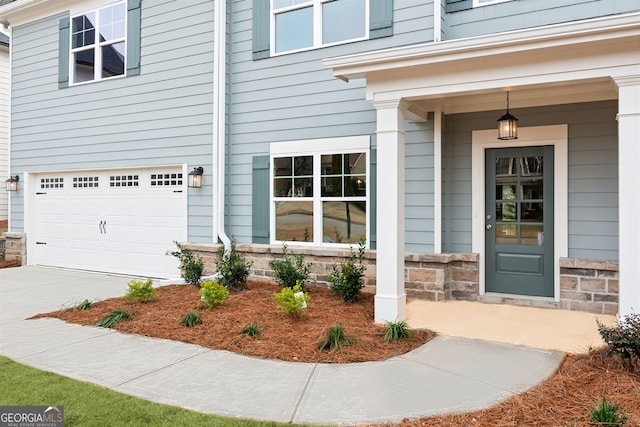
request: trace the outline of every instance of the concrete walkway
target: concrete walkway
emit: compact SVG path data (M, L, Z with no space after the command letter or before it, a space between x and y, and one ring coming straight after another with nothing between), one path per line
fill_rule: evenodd
M123 334L106 329L68 324L55 319L25 320L28 316L73 305L85 299L101 299L124 295L129 277L46 268L22 267L0 270L0 353L18 362L70 377L102 385L114 390L159 402L227 416L309 424L352 424L376 422L396 422L403 419L483 408L529 388L551 375L562 361L564 353L472 339L441 336L411 353L385 361L337 365L292 363L251 358L183 343Z

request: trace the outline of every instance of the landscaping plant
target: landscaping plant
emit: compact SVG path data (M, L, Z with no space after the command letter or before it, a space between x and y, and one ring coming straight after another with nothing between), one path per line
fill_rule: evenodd
M103 318L98 322L94 325L98 327L108 328L112 328L118 324L122 320L128 321L133 319L133 316L128 309L116 309Z
M384 341L386 342L397 341L403 338L412 339L412 332L408 324L404 321L391 322L387 321L383 329L384 333Z
M619 410L619 404L615 404L610 400L606 400L602 398L597 406L593 407L589 411L590 421L597 423L598 426L609 427L616 427L624 425L628 422L628 418L624 412Z
M246 285L247 278L249 275L252 262L245 260L236 250L236 241L232 237L230 245L230 249L227 253L223 245L219 251L219 257L216 263L218 278L221 284L227 287L232 287L237 290L243 290Z
M278 308L290 317L295 318L301 317L303 310L307 307L310 297L302 289L301 282L292 287L283 287L280 292L273 294L273 300Z
M324 336L320 343L318 348L320 351L329 350L333 348L338 348L342 353L343 345L347 345L347 346L352 344L352 340L348 338L345 334L343 325L339 323L336 323L326 331Z
M255 339L257 339L259 335L260 331L260 327L255 323L251 323L247 325L240 329L239 333L247 335Z
M79 310L87 310L91 307L92 303L92 302L87 299L85 299L85 300L76 305L75 308Z
M280 259L275 258L269 261L269 266L274 270L274 279L278 284L284 288L292 288L300 283L302 287L309 276L310 272L311 263L305 263L303 254L296 254L287 252L287 248L286 244L283 244L283 253Z
M187 284L198 285L203 274L204 268L204 264L201 257L194 255L193 252L175 240L174 242L179 250L169 251L166 253L179 259L179 267L181 272L181 276Z
M613 326L607 326L596 320L598 326L598 330L603 340L607 345L607 353L621 358L623 364L628 371L633 372L640 361L640 314L634 313L621 317Z
M138 302L147 302L151 300L156 294L157 290L152 286L152 279L148 277L145 281L133 279L128 284L128 289L126 293L122 298L126 300L130 300Z
M223 304L229 295L228 289L224 286L217 280L206 280L202 281L201 286L200 292L201 298L202 303L208 308L213 308L219 305Z
M363 237L359 242L359 248L357 253L350 247L350 257L339 266L333 263L332 270L327 279L330 284L330 288L345 301L351 303L356 302L364 285L363 278L367 267L362 262L364 258L365 246L365 238Z
M201 315L200 314L195 312L189 311L181 316L179 320L180 324L187 327L192 328L202 323Z

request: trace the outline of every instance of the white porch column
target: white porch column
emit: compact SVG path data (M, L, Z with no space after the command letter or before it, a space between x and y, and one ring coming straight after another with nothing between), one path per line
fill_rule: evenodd
M619 315L627 315L633 313L640 313L640 193L638 189L640 182L640 75L613 78L618 86L619 97L618 120L619 180Z
M409 105L401 100L379 102L374 100L373 104L377 110L377 211L377 267L375 306L375 322L382 323L389 321L402 321L406 319L406 295L404 289L404 266L405 192L404 188L405 124L405 110Z

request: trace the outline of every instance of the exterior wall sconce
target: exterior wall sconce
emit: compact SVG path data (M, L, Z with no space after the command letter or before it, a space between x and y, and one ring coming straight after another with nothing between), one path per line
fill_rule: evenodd
M195 167L193 171L189 172L188 177L188 187L195 188L202 188L203 172L204 172L203 167Z
M497 120L498 122L498 133L499 131L498 140L508 140L517 139L517 125L518 119L514 116L509 113L509 92L507 92L507 109L505 114Z
M16 176L10 176L10 178L5 181L6 183L6 191L17 191L18 189L19 175L14 175Z

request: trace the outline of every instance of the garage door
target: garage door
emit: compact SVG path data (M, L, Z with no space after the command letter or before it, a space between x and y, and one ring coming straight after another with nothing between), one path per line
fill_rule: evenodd
M38 174L35 181L35 235L30 236L30 263L41 265L80 269L162 278L179 277L177 258L166 255L166 251L175 248L174 241L185 241L187 237L187 216L186 181L183 177L182 167L157 169L92 171Z

